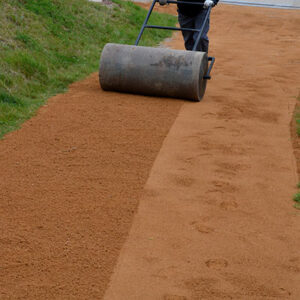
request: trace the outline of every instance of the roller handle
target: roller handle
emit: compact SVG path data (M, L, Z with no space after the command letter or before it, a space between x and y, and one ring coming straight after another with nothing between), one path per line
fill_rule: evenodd
M145 28L149 28L164 29L173 30L198 31L199 35L192 50L195 51L198 45L204 29L205 25L207 21L212 7L207 8L207 14L203 23L202 27L198 30L199 29L183 28L185 29L175 27L155 26L151 26L147 25L148 22L154 7L156 3L168 4L171 3L176 4L180 4L197 5L204 6L204 3L200 2L181 1L167 0L153 0L153 1L148 11L147 15L141 28L138 36L135 42L135 46L137 46L138 45Z
M208 80L212 79L211 78L210 74L212 69L215 62L215 57L208 57L208 61L212 61L211 62L209 66L206 74L203 78Z

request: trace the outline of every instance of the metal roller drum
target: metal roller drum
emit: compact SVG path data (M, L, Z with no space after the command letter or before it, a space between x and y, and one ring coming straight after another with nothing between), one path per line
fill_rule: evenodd
M176 50L164 48L156 48L115 44L110 43L105 45L101 56L99 76L101 88L104 90L124 92L147 95L170 97L200 101L205 93L206 83L207 80L203 78L207 72L208 66L208 60L206 52Z

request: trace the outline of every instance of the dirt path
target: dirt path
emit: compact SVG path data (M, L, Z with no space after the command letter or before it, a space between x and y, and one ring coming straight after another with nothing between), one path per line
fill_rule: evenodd
M105 93L100 90L97 73L84 81L74 84L68 93L50 99L48 105L42 108L36 117L24 124L22 129L7 136L0 143L0 299L99 299L104 293L122 245L125 240L135 212L141 192L160 147L183 102L117 94Z
M7 136L0 145L0 299L100 299L104 294L114 268L115 272L104 299L163 299L167 300L192 299L300 299L300 215L292 206L291 196L294 192L297 179L288 128L299 85L299 12L240 7L220 6L214 11L211 35L213 53L217 58L217 64L204 101L198 104L172 100L103 92L99 88L96 75L73 85L68 93L55 97L18 131ZM182 47L182 41L178 38L171 43L173 47ZM134 222L128 239L123 248L134 216ZM177 115L178 117L166 139L167 134ZM140 198L139 211L135 214Z
M300 42L299 37L300 23L299 12L264 9L221 6L213 14L212 51L217 58L214 76L204 100L201 104L185 103L161 149L148 180L129 238L124 247L105 299L155 299L174 300L197 299L300 299L300 213L293 208L291 199L298 179L289 133L289 126L300 82L299 57ZM180 35L169 44L175 48L183 46Z

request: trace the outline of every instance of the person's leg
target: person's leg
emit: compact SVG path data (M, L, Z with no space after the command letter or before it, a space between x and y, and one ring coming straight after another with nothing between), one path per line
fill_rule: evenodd
M195 24L194 18L183 15L180 13L178 13L178 20L181 28L194 28ZM186 50L192 50L192 49L194 45L193 32L189 31L182 31L183 39L184 37L185 46Z
M197 48L197 51L208 52L209 45L208 32L209 31L210 15L203 30L202 35L200 41ZM202 26L206 16L207 12L207 10L203 10L196 16L195 21L195 27L196 29L200 29ZM197 31L193 36L194 42L196 41L198 35Z

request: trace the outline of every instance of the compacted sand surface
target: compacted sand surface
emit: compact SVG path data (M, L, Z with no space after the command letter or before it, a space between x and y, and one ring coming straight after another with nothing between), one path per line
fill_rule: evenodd
M210 36L211 40L211 53L218 59L204 100L200 103L105 92L100 90L96 73L83 81L72 85L68 93L54 97L20 130L6 136L0 143L0 299L7 299L140 299L156 299L173 300L198 299L300 299L300 213L293 208L292 198L298 178L290 139L289 126L299 86L300 11L292 11L219 5L213 12ZM182 38L178 33L168 46L182 49ZM165 7L159 9L175 13L175 8Z

